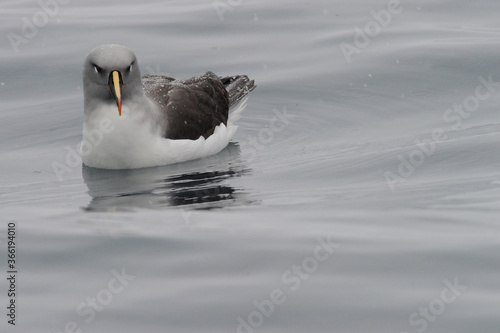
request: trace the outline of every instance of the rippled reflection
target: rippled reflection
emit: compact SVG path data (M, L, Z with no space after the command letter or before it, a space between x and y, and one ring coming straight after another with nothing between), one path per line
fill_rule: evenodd
M105 170L82 166L83 179L89 190L88 192L92 199L86 209L92 211L129 210L136 208L159 208L177 206L184 206L195 209L208 209L219 208L231 205L238 205L248 203L245 197L247 193L244 188L236 188L231 185L230 179L250 172L240 162L240 150L237 144L231 143L227 148L217 155L199 160L174 165L150 168L127 170Z

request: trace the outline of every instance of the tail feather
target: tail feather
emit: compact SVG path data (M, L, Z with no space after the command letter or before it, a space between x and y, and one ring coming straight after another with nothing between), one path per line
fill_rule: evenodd
M221 77L220 79L223 84L228 92L229 96L229 103L230 107L237 105L248 93L255 89L256 85L254 84L254 80L250 80L246 75L238 75L234 76Z

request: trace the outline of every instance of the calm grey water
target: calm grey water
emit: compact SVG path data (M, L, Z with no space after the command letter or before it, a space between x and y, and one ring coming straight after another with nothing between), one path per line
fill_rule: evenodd
M499 1L370 1L366 0L268 1L261 0L131 1L47 1L45 12L36 0L2 0L0 15L0 204L1 332L10 332L409 332L498 332L500 327L500 263L499 254L500 158L500 52ZM82 60L93 47L106 43L121 43L136 51L143 73L188 77L210 70L220 75L249 74L257 83L232 144L217 156L172 166L115 172L83 168L75 152L81 137L83 105L81 74ZM16 326L7 323L7 227L9 221L17 222Z

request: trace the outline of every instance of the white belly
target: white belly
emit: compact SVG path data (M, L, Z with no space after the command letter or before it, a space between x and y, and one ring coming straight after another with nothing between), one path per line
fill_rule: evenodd
M142 117L143 113L135 112L124 106L122 110L122 116L118 115L115 105L107 105L92 111L91 116L85 119L81 149L82 159L85 165L92 167L107 169L129 169L158 166L182 162L208 156L219 152L226 147L236 130L234 122L246 105L242 102L236 109L231 111L227 127L223 124L217 126L213 134L206 139L202 137L196 140L173 140L162 138L160 131L151 119Z

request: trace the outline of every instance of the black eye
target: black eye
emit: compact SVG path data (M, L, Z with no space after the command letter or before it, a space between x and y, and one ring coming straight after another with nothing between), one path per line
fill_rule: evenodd
M100 66L94 65L94 70L95 68L96 73L98 73L98 74L102 72L102 68L98 67Z
M127 72L131 72L133 67L133 64L132 64L127 68Z

